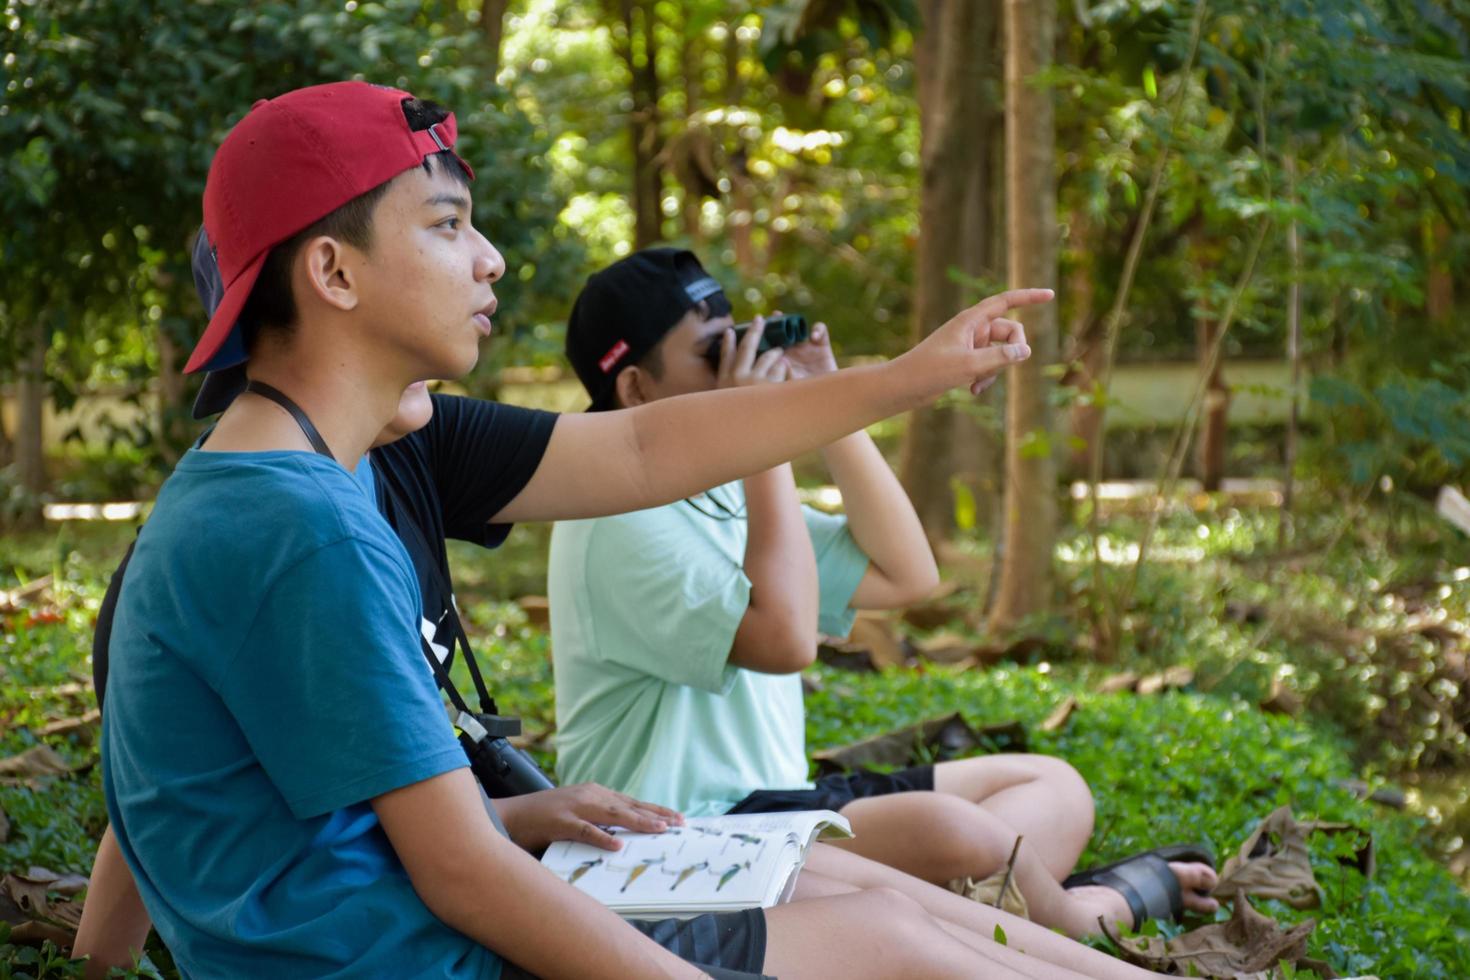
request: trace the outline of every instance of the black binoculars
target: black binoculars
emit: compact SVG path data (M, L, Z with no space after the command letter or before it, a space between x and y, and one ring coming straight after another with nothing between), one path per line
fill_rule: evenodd
M496 799L554 788L554 784L529 755L509 742L509 737L521 734L520 719L484 713L462 713L458 722L461 743L470 761L472 771L490 797Z
M765 320L763 332L757 351L757 355L773 348L788 348L804 342L809 338L810 332L806 318L800 314L787 314ZM703 355L713 368L718 371L722 347L721 336L716 336ZM751 325L749 322L735 326L735 340L737 347Z

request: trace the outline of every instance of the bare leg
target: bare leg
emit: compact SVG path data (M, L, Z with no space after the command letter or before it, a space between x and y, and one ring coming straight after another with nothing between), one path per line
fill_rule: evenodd
M797 884L795 902L846 893L854 889L889 888L909 896L934 917L977 941L989 941L997 925L1006 933L1009 949L1026 952L1029 956L1098 980L1139 980L1153 975L1017 916L976 903L891 868L821 843L814 847Z
M1082 776L1063 759L1039 754L1003 754L942 763L935 766L935 792L956 796L983 808L1009 826L1021 832L1055 880L1060 881L1073 870L1094 828L1094 806L1091 791Z
M981 879L1004 867L1015 847L1018 831L991 811L958 797L935 792L908 792L856 800L841 810L853 826L856 838L833 845L898 869L937 885L965 876ZM1027 836L1017 851L1013 880L1028 903L1031 918L1045 927L1058 928L1074 938L1096 933L1098 918L1131 924L1131 913L1122 894L1106 889L1066 892Z
M998 946L973 945L960 939L904 895L882 888L777 906L767 911L768 945L763 970L789 980L827 980L832 977L872 980L908 980L917 976L939 980L982 977L997 980L1071 980L1082 975Z

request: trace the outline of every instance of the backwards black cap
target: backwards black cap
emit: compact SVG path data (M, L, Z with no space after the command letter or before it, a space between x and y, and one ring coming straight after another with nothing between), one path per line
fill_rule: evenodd
M223 412L244 389L248 381L245 371L245 362L207 373L193 406L192 414L195 419L202 419ZM195 287L208 318L212 317L223 297L225 290L212 244L202 225L195 239L191 262Z
M590 276L574 304L566 334L566 356L593 401L589 410L603 410L613 407L616 376L626 366L639 362L687 312L704 301L713 317L727 314L731 307L719 283L707 274L692 251L667 248L650 248L635 253Z

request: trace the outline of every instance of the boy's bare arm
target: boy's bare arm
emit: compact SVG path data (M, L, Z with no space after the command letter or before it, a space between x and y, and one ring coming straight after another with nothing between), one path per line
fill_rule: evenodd
M468 769L461 768L379 796L371 802L420 899L446 924L546 980L595 976L611 980L651 978L697 978L705 975L640 934L599 903L560 880L492 827Z
M88 980L100 980L114 967L127 969L141 956L151 925L150 918L110 826L105 831L97 852L73 951L75 957L90 957L84 972Z
M1030 356L1021 324L1003 317L1008 309L1050 301L1051 290L1013 290L987 299L957 315L913 349L891 362L759 389L728 389L663 399L625 411L564 415L559 419L540 466L525 488L491 520L498 522L590 517L661 505L774 466L831 443L871 423L928 403L950 388L978 388L1006 366Z
M850 602L854 608L892 608L916 602L926 597L938 585L938 570L922 525L905 490L867 433L857 432L827 447L823 452L826 465L841 492L849 530L871 562Z

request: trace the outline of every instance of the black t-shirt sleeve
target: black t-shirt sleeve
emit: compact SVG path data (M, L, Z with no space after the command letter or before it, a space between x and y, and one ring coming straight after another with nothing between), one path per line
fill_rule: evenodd
M434 415L426 433L429 466L440 495L445 535L489 547L499 546L510 530L509 524L492 525L488 521L525 488L542 460L558 416L554 413L494 402L434 394Z
M120 591L125 572L133 553L134 544L130 544L119 566L112 576L98 612L93 641L93 682L99 708L103 705L108 672L110 639Z

